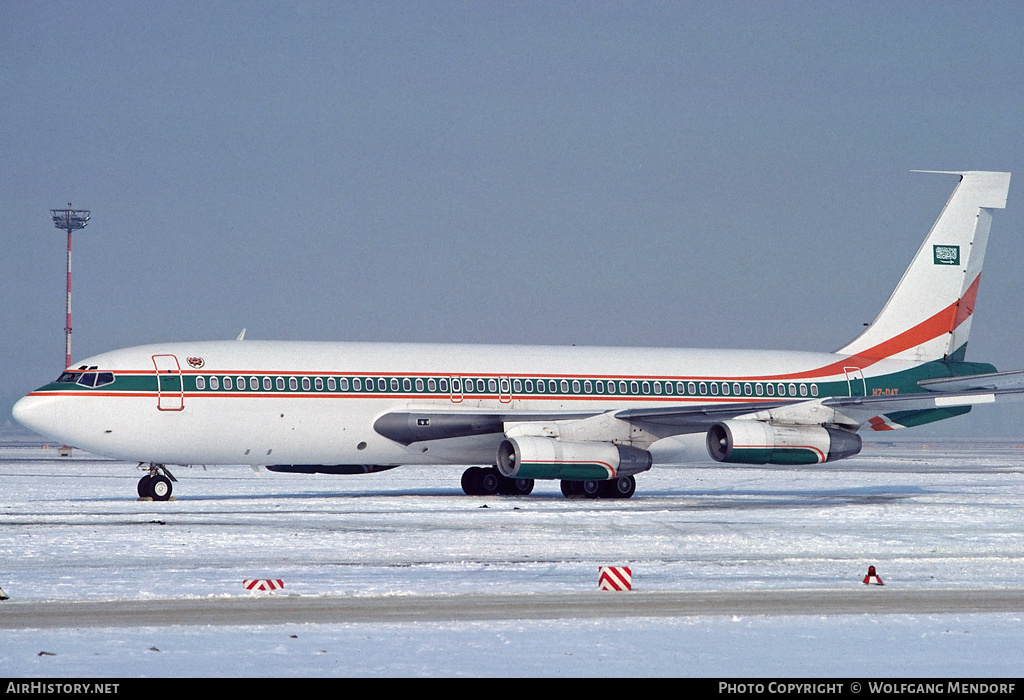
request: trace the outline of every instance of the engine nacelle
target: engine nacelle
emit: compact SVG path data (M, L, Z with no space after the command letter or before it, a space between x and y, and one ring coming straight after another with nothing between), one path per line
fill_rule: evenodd
M497 467L504 476L514 478L580 480L602 480L634 475L650 469L653 461L650 451L604 442L565 442L545 437L516 437L504 440L498 448Z
M706 441L708 452L713 459L720 462L752 464L776 464L781 465L814 464L841 459L860 453L862 441L859 435L839 429L820 426L782 426L754 420L730 420L714 424L708 431Z

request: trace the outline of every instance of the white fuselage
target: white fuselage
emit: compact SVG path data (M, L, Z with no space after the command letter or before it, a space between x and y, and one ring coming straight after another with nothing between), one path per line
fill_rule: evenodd
M864 379L913 367L912 361L877 360L864 367L844 366L848 358L830 353L575 347L248 341L219 341L141 346L104 353L76 364L115 375L114 383L93 389L53 383L20 400L13 411L18 421L40 433L94 453L119 459L167 464L317 464L322 465L493 464L502 432L403 444L377 433L373 424L383 414L399 411L490 412L508 421L529 420L530 416L586 416L627 408L685 405L797 401L862 393Z

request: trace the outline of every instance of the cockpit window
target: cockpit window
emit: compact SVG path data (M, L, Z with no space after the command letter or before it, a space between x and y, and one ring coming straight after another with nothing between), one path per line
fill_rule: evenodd
M113 373L109 372L88 372L78 376L77 383L82 386L91 387L99 387L114 383L114 378Z
M73 372L64 372L56 381L56 383L75 383L77 380L79 375Z

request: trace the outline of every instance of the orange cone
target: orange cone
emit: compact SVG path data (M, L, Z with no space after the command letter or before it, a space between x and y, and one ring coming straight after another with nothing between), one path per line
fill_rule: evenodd
M864 584L884 585L884 584L877 574L874 566L869 566L867 576L863 580Z

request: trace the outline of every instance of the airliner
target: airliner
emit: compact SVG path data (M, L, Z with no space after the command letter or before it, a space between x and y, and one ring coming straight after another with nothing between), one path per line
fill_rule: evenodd
M998 373L993 365L966 361L965 354L994 209L1005 209L1010 173L934 171L959 176L957 186L878 317L853 340L833 353L792 351L272 341L175 342L117 350L90 357L17 402L12 416L30 430L99 455L136 462L146 472L136 488L141 499L169 500L175 480L170 465L246 464L274 471L341 475L376 472L404 465L463 466L462 487L467 495L527 495L537 479L558 480L565 497L630 498L636 489L636 476L650 470L670 440L672 462L814 465L858 455L862 445L859 430L887 431L929 423L968 413L972 406L1024 395L1024 370Z

